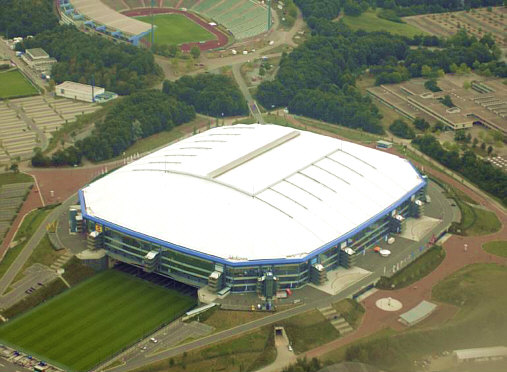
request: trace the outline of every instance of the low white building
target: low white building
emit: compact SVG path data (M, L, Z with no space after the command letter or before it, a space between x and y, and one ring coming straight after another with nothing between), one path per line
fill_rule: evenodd
M94 102L96 96L100 95L105 93L105 89L101 87L93 86L69 81L65 81L55 87L55 92L57 96L59 96L86 102Z
M453 351L453 355L455 359L458 363L491 361L502 360L507 359L507 347L503 346L496 346L494 347L490 347L467 349L457 350Z
M25 53L20 56L26 64L31 68L36 71L41 73L50 74L52 66L58 61L54 58L50 57L47 52L40 48L34 48L32 49L26 49Z

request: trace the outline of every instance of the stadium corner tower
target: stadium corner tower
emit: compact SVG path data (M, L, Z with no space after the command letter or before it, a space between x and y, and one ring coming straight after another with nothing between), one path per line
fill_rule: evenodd
M252 292L260 289L268 277L278 289L302 287L309 282L318 284L325 280L326 272L341 266L352 267L357 253L370 248L379 241L401 231L405 217L420 214L426 181L407 160L385 152L329 137L281 126L253 124L217 127L170 145L132 162L81 189L79 195L85 231L94 248L104 249L111 263L122 261L197 287L208 285L211 291Z

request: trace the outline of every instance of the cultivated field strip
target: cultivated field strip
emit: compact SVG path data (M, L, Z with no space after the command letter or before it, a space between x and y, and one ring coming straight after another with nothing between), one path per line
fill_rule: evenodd
M0 143L2 150L0 153L0 162L8 162L7 156L13 157L26 155L30 155L36 145L36 135L20 116L12 105L7 106L6 102L0 102Z
M16 183L14 184L8 184L0 186L0 243L1 243L12 222L17 214L19 209L24 201L25 197L33 183Z
M56 362L77 371L87 370L146 335L161 325L169 322L194 305L194 299L115 270L109 270L94 277L57 297L0 327L0 338L9 343Z

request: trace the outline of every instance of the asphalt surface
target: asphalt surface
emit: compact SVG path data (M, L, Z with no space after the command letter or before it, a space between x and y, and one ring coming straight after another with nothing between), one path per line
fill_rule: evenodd
M442 221L424 236L421 241L407 244L406 250L382 259L383 265L377 265L374 271L368 276L355 283L334 296L325 296L316 300L257 320L226 330L211 335L173 348L156 354L148 354L138 356L126 361L125 365L110 369L110 371L120 372L127 371L144 366L148 364L176 356L184 352L188 352L194 349L204 347L261 327L272 324L319 307L324 307L336 302L352 296L362 288L378 280L384 273L384 267L391 267L400 263L407 253L428 242L434 234L438 234L450 225L454 217L455 209L450 207L451 201L447 199L433 183L430 183L430 195L434 204L442 207ZM371 253L370 257L375 256Z
M233 75L235 79L239 86L240 90L245 98L247 102L249 109L252 114L256 119L258 123L264 124L264 120L261 113L258 108L257 104L251 95L251 94L242 75L241 74L240 69L242 64L240 63L232 66Z

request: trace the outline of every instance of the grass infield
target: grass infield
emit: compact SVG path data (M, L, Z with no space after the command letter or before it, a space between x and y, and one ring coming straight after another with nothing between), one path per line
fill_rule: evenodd
M45 359L67 367L74 371L84 371L89 369L150 333L163 324L172 321L195 304L195 299L114 270L109 270L99 274L28 312L11 320L0 328L0 340Z
M162 45L178 45L184 43L206 41L215 39L214 35L183 15L179 14L163 14L154 16L154 23L156 27L155 32L155 44ZM145 16L136 18L144 22L151 24L151 16ZM147 37L151 38L151 34Z
M0 75L0 99L15 97L34 95L38 94L37 89L17 70L9 70L11 71L1 72Z

